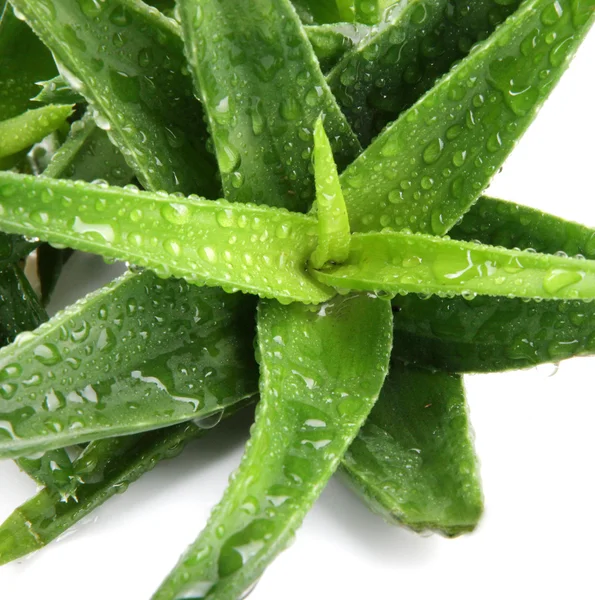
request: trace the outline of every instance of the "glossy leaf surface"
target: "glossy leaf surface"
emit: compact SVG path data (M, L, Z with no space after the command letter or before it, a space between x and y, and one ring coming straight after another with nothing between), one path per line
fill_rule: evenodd
M308 38L315 52L323 72L327 72L350 50L359 44L363 38L370 34L371 28L362 24L356 23L335 23L337 24L313 25L305 27Z
M36 295L20 268L15 265L0 267L0 347L10 343L16 335L23 331L27 331L36 328L41 322L47 318ZM0 373L0 398L3 394L3 378Z
M553 3L549 0L528 0L487 40L476 46L471 54L457 65L424 96L385 130L342 174L341 180L353 230L374 231L387 227L441 235L447 232L478 197L497 171L565 69L570 58L595 19L595 0L578 3L569 0Z
M144 186L150 189L189 193L198 192L215 197L218 189L212 157L205 148L206 135L200 104L194 99L191 78L183 73L185 65L182 46L175 24L157 11L136 0L109 0L99 3L70 0L15 0L14 4L60 63L61 72L73 89L85 97L97 114L96 119L99 125L106 129Z
M595 299L595 261L507 249L419 234L386 232L353 235L349 258L342 265L329 265L318 271L310 270L318 280L329 286L351 290L380 290L393 293L418 293L422 294L512 296L520 298L559 299Z
M96 441L89 444L71 467L70 479L73 483L67 494L56 490L44 489L14 511L0 527L0 565L8 563L45 546L113 496L125 492L130 484L149 471L160 461L173 458L178 455L189 441L200 437L209 431L191 422L151 432ZM240 403L223 413L225 418L239 407Z
M475 0L471 2L456 0L401 0L387 13L385 22L363 41L346 53L328 75L327 80L343 111L363 145L367 146L382 129L429 90L439 77L445 74L454 62L466 56L474 43L485 38L519 6L521 0L514 0L504 3L497 0Z
M260 301L258 334L261 363L261 400L257 409L257 418L245 455L221 502L214 511L205 529L155 595L155 600L168 600L196 597L224 599L238 597L257 580L266 566L288 543L310 507L339 463L342 455L362 424L378 396L386 374L391 342L391 311L386 300L355 295L348 297L338 297L316 309L297 304L285 308L274 301ZM351 342L355 337L359 343L355 347Z
M338 164L343 168L362 150L339 109L327 85L300 21L288 0L257 0L247 3L230 0L183 0L179 3L187 56L195 77L196 87L204 103L216 150L226 198L235 201L265 203L303 212L313 200L314 190L309 161L314 124L322 111ZM235 90L241 84L241 91Z
M0 232L0 269L18 262L23 259L35 248L36 244L33 242L26 240L21 236L6 234Z
M18 116L0 122L0 158L7 157L27 149L63 125L72 112L72 107L68 105L49 105L44 107L30 110Z
M56 67L51 54L37 38L26 24L16 18L10 5L0 4L0 121L14 117L35 106L30 100L39 92L37 81L49 79L56 74Z
M342 0L293 0L291 1L303 22L309 24L316 23L318 24L331 23L343 20L352 20L354 12L349 10L341 12L340 6L347 4ZM347 5L352 1L348 0Z
M311 217L279 209L206 200L196 197L187 198L97 185L0 173L0 228L10 232L32 235L49 242L149 267L163 277L182 277L193 284L224 286L230 290L240 290L285 300L315 303L328 299L333 293L313 279L306 272L307 261L316 245L316 221Z
M474 529L483 511L483 501L479 476L479 466L474 452L464 393L462 377L412 368L396 362L392 365L380 396L360 432L345 454L341 469L347 476L348 483L372 509L390 522L402 524L416 531L436 531L447 536L456 536Z
M53 156L48 166L43 172L44 177L89 181L103 180L114 186L122 186L130 183L133 178L133 172L126 163L122 155L109 139L106 132L97 126L90 112L87 112L81 119L74 122L64 143Z
M0 270L0 348L12 342L17 335L24 331L33 330L46 320L47 316L24 274L18 266L11 265ZM38 457L24 458L17 460L18 467L27 473L40 485L48 486L52 489L62 489L70 484L70 476L72 472L72 465L68 454L62 449L57 449ZM4 378L0 376L0 387L4 386Z
M150 273L129 273L68 308L34 331L21 334L13 344L0 350L0 457L18 457L53 448L112 436L149 430L212 414L253 394L256 374L251 360L253 327L250 317L252 305L249 299L215 290L199 289L177 280L161 281Z
M288 529L295 530L334 468L321 458L319 467L313 469L306 485L291 491L292 502L282 502L282 518L273 523L275 499L267 499L265 490L258 486L244 504L256 503L251 524L237 509L237 496L253 486L253 472L261 450L271 437L272 420L283 425L283 435L287 443L302 436L303 424L325 428L318 402L303 402L299 389L291 390L284 386L269 390L266 376L261 390L267 403L252 431L252 436L240 470L191 552L208 550L196 566L192 556L183 558L167 579L157 597L187 597L186 591L179 592L180 584L191 595L213 594L217 597L236 597L262 572L284 546ZM314 164L318 226L318 243L312 259L316 262L345 258L349 243L349 226L331 147L318 116L314 138ZM301 333L309 339L302 341L306 355L312 344L319 345L324 324L314 327L312 323L313 314L306 309L293 306L285 308L272 303L261 303L257 318L258 330L274 338L274 342L284 344L280 331L285 323L297 338ZM277 175L264 161L251 164L251 179L272 191L260 201L270 204L305 209L309 203L307 194L301 193L297 199L278 188ZM362 296L360 313L372 315L372 329L380 331L390 329L391 314L384 304ZM282 102L301 98L304 72L299 72L294 78L290 69L278 87L274 106L277 111L279 92ZM349 422L324 432L328 439L319 444L312 438L313 448L328 446L336 450L355 434L354 424ZM291 164L302 176L301 180L287 182L292 194L314 183L307 150ZM285 485L284 463L294 461L295 455L283 454L285 444L279 438L277 443L280 456L270 456L271 483L281 486ZM233 98L238 104L254 102L249 88L236 93L232 80L223 78L218 81L221 96ZM295 145L295 131L288 129L265 132L279 148L290 149ZM235 122L220 122L219 106L206 101L206 110L212 122L219 122L219 130L225 136L234 132ZM338 341L352 332L352 323L337 319L330 340L324 340L331 350L334 338ZM218 542L220 553L205 546L213 535L221 537L218 530L225 531L230 525L234 530L227 540ZM205 11L201 16L203 30L219 27L221 20L214 12ZM366 362L358 363L359 353L343 347L345 362L358 371ZM233 546L244 536L248 547L252 545L251 537L255 537L254 556L245 555ZM247 199L242 188L226 187L226 198L241 202ZM294 40L284 38L279 50L289 56L297 56ZM289 335L288 344L296 356L288 362L304 360L299 354L300 341ZM247 21L247 37L261 34L261 24ZM200 31L186 31L186 45L201 41ZM226 156L218 153L221 171L227 171ZM300 50L310 58L309 46L302 37ZM308 390L315 384L309 375L302 375ZM259 153L258 141L252 140L250 150ZM211 576L216 572L224 580L220 586ZM299 419L295 407L288 403L300 400ZM335 467L343 452L332 453ZM325 303L318 316L325 316L328 307ZM268 512L268 522L255 517ZM318 68L313 68L315 77L320 79ZM361 409L365 414L367 403L362 402ZM321 86L316 95L326 93ZM377 381L379 390L384 375ZM245 559L244 564L238 564L238 558ZM329 126L328 113L325 122Z
M314 163L316 194L315 210L318 223L318 244L309 261L314 268L320 268L330 261L340 263L347 259L349 254L350 238L350 230L348 217L336 167L328 138L325 133L321 118L316 123L314 135Z
M34 98L35 101L47 104L71 104L86 103L84 97L74 90L62 75L58 75L49 80L38 82L37 85L41 86L41 90Z
M454 372L487 372L522 368L595 352L595 308L592 303L565 301L526 302L518 299L478 297L471 301L458 298L443 299L435 297L424 300L414 295L396 298L393 303L401 309L395 319L395 338L394 355L402 360ZM451 232L453 237L509 247L529 248L546 253L566 252L569 256L582 255L589 259L595 259L595 234L592 229L512 203L483 197Z

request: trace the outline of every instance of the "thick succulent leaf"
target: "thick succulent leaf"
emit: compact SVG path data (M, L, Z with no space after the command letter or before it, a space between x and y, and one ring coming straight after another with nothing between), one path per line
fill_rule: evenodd
M305 31L321 66L323 72L329 71L347 52L356 46L372 31L371 27L357 23L333 23L335 24L315 25L304 26ZM57 75L51 79L37 83L43 89L35 96L34 100L48 104L57 103L73 104L86 103L84 97L74 90L62 75Z
M72 112L72 107L68 105L49 105L36 109L30 110L18 116L0 122L0 158L7 157L18 153L28 148L48 135L63 125Z
M342 265L328 265L320 270L310 270L315 278L328 286L349 290L376 290L398 294L411 293L472 296L478 294L483 295L546 299L577 299L590 300L595 298L595 261L515 250L418 234L395 232L360 234L352 236L349 258Z
M13 265L0 270L0 347L10 343L21 332L34 329L48 318L41 306L38 299L21 270L17 266ZM17 460L18 466L35 480L39 484L55 489L61 488L70 484L71 462L67 453L62 448L48 452L42 456ZM0 375L0 388L4 389L5 378Z
M349 6L345 7L345 5L351 3L351 0L346 1L344 0L291 0L302 21L306 24L319 24L332 23L343 20L353 21L353 11L349 10Z
M483 501L480 483L478 462L474 452L462 378L458 376L418 369L396 362L392 365L380 396L360 432L345 454L341 468L350 487L358 493L369 507L391 523L402 524L418 532L436 531L447 536L454 536L471 531L475 528L483 511Z
M12 2L59 61L61 72L75 90L84 96L96 112L98 125L105 128L145 187L156 190L195 192L216 196L219 186L213 161L205 146L206 132L200 105L194 97L191 79L186 75L182 44L175 24L157 11L136 0L108 0L98 3L73 0L16 0Z
M306 264L317 243L316 220L309 216L273 208L184 197L75 182L25 176L12 173L0 173L0 228L9 232L35 236L45 241L148 267L165 277L182 277L193 284L223 286L231 291L240 290L282 300L315 303L324 301L332 295L332 291L317 283L306 271Z
M424 300L412 295L393 300L400 311L395 317L396 338L394 356L408 363L451 372L495 372L529 367L544 363L556 362L575 356L595 354L595 309L592 304L578 301L554 302L524 302L518 299L478 297L469 302L461 298L442 298L434 297Z
M389 330L392 315L383 301L362 297L348 299L361 305L361 309L342 308L346 315L336 316L330 305L325 304L320 312L293 305L285 308L275 303L260 303L257 320L264 363L261 381L261 407L242 466L202 534L156 594L156 598L203 597L234 598L250 586L285 545L288 535L298 527L307 511L324 486L371 405L364 397L350 419L341 424L327 415L340 400L327 372L319 384L315 378L331 364L324 360L336 352L343 354L345 363L358 373L368 359L382 353L385 335L374 341L368 337L370 357L360 358L359 350L353 350L340 344L367 321L375 334ZM302 210L309 206L314 185L309 159L310 149L297 153L289 165L299 177L294 176L279 187L276 160L258 158L264 145L292 151L300 137L303 143L311 144L311 131L316 118L314 167L318 217L318 245L313 256L314 262L345 258L349 244L349 226L332 151L319 117L321 106L318 101L308 102L308 93L314 91L321 101L328 91L302 32L297 26L296 42L284 33L274 56L307 57L309 69L304 72L293 59L274 79L273 104L260 92L264 85L254 79L255 87L235 92L232 79L212 76L209 63L213 62L216 52L202 49L197 74L216 142L219 134L226 145L238 129L232 119L221 120L220 101L210 100L204 93L211 85L200 78L208 74L218 86L218 94L212 98L233 98L236 104L249 108L254 101L253 94L264 99L265 114L280 114L276 121L287 120L289 103L298 111L293 118L295 127L277 128L274 122L254 136L245 140L247 155L258 159L249 164L241 157L240 168L262 187L262 202ZM285 492L288 468L294 463L305 459L289 448L293 439L316 450L333 453L316 459L309 477L304 474L302 485ZM230 2L200 2L202 30L219 29L230 11ZM297 389L283 379L290 375L289 370L314 351L322 356L320 345L329 343L329 353L317 368L314 361L307 367L318 370L299 375L303 367L292 369L294 378L300 380ZM262 37L262 23L244 19L244 33L235 49L248 55L255 37ZM272 11L266 21L269 32L283 32L283 20L296 23L285 2L274 2L280 13ZM253 199L254 190L225 185L227 199L240 202ZM192 48L195 11L189 11L197 2L188 2L185 28L186 44ZM253 471L262 459L265 446L268 459L258 467L270 474L266 482L252 483ZM377 375L377 394L385 373L362 371L361 385L366 386ZM333 140L339 132L326 108L325 124ZM229 154L219 149L218 156L220 168L224 175L228 170ZM319 430L304 442L303 427ZM304 99L304 79L318 88L310 88ZM251 14L247 7L237 5L237 14ZM267 56L268 44L261 44L260 55ZM335 106L329 93L327 104L334 110ZM320 320L328 313L332 325ZM224 540L218 533L221 528L228 532ZM318 391L307 392L313 385L322 386ZM305 115L300 103L311 106ZM243 514L247 505L253 507L248 516ZM318 407L324 396L329 405ZM280 503L271 495L284 495ZM248 122L239 133L250 131ZM305 391L312 401L303 401ZM278 506L280 515L271 514ZM259 10L266 4L257 1Z
M151 432L96 441L89 444L71 467L70 480L74 482L67 495L55 489L43 489L13 512L0 527L0 566L39 549L58 537L99 506L115 495L125 492L129 485L154 468L159 461L173 458L179 454L188 442L205 434L207 429L196 424L189 422ZM239 404L225 410L221 418L226 418L243 404Z
M595 0L575 1L528 0L487 40L481 43L415 104L379 135L369 147L343 172L341 180L353 230L377 231L385 227L442 235L453 226L489 183L565 69L571 57L595 18Z
M2 2L0 6L0 121L17 116L30 108L34 108L34 104L30 100L38 93L37 81L49 79L56 74L56 67L51 54L37 38L26 24L16 18L10 5L5 6Z
M46 104L77 104L86 102L83 96L74 90L62 75L58 75L47 81L38 82L42 89L32 100Z
M353 7L356 22L370 25L374 25L380 23L385 20L386 17L385 12L394 5L405 4L410 0L352 0L354 9Z
M175 0L150 0L147 4L156 8L161 12L168 15L174 11L175 7Z
M253 329L251 316L253 305L249 298L226 294L220 290L204 290L173 280L161 281L148 272L127 274L60 313L33 332L21 334L13 344L0 350L0 457L14 457L96 439L144 431L210 415L254 393L256 369L251 361Z
M64 266L73 254L73 250L69 249L55 248L47 244L42 244L37 248L36 257L37 274L39 279L42 306L47 306L48 303L61 274Z
M314 135L314 164L316 191L316 200L315 209L318 222L318 244L309 261L314 268L320 268L328 262L335 262L340 263L348 258L349 253L350 239L349 222L336 165L334 161L332 151L320 118L316 123Z
M467 241L473 241L510 248L532 249L537 252L552 254L563 253L569 256L583 256L589 259L595 259L595 229L525 206L510 202L482 196L463 218L449 233L451 238Z
M306 210L314 199L314 188L310 162L314 125L320 113L324 113L326 130L330 138L338 164L344 167L357 155L361 148L330 92L304 30L289 0L257 0L247 3L230 0L182 0L179 5L186 51L208 118L216 150L226 198L234 201L264 203L301 211Z
M306 26L305 29L309 40L317 57L323 72L327 72L350 50L359 44L371 31L371 27L357 23L334 23L336 24L314 25Z
M507 298L476 298L470 302L460 298L436 298L422 299L414 295L394 299L394 304L401 309L395 320L395 335L394 356L404 361L455 372L488 372L522 368L595 352L595 305L579 301L559 301L530 302ZM589 259L595 259L595 233L592 229L515 204L483 197L451 232L453 237L513 248L529 248L546 253L565 252L570 255L582 255Z
M69 498L77 483L76 475L68 452L63 448L47 451L41 455L27 458L23 457L15 461L19 468L35 481L39 485L43 487L45 492L55 496L62 502ZM0 565L3 557L2 533L0 529Z
M245 455L221 502L215 509L205 529L155 595L155 600L169 600L194 597L225 599L237 598L256 581L269 562L288 544L304 516L320 493L374 404L386 375L391 342L391 310L386 300L356 294L349 297L338 297L316 310L297 303L285 308L274 301L261 301L259 305L258 333L261 362L261 400L258 406L256 422Z
M44 171L45 176L64 177L89 181L100 178L105 178L113 184L126 184L133 178L132 171L125 162L121 154L109 140L106 133L97 127L89 113L73 124L65 142L53 156L48 166ZM74 472L73 465L68 453L61 448L49 451L38 457L17 459L17 465L38 483L46 488L46 493L64 500L70 497L79 481ZM40 284L42 304L46 304L58 280L63 266L73 252L69 249L58 249L42 243L37 249L37 272ZM29 324L28 330L34 329L41 321Z
M471 2L456 0L401 0L386 14L386 21L362 42L345 55L327 76L327 80L345 115L365 147L391 121L428 91L439 77L445 74L454 62L466 56L474 43L485 38L519 6L521 0L511 0L505 3L498 0L475 0Z
M133 173L121 154L108 138L107 133L97 126L89 110L82 118L73 124L65 142L53 156L48 166L42 173L47 177L89 181L101 179L113 185L127 185L133 178ZM47 303L60 276L63 266L71 256L72 250L55 248L43 243L37 250L37 271L41 287L41 297L43 305Z
M8 265L0 268L0 347L10 343L16 335L23 331L27 331L35 328L47 317L35 293L20 268L15 265ZM3 397L4 379L0 370L0 397Z
M64 143L53 156L48 166L43 172L44 177L88 181L103 180L114 186L123 186L130 183L135 175L124 159L121 153L110 141L106 132L97 126L89 110L81 119L74 122Z
M29 241L20 236L6 234L0 232L0 269L18 262L26 257L36 246L35 242Z

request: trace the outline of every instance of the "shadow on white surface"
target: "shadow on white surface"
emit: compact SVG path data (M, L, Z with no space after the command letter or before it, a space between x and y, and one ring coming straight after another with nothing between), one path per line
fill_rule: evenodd
M371 512L352 491L345 487L339 477L334 477L325 489L317 504L318 512L325 523L325 527L340 531L339 535L349 538L349 544L357 547L359 552L366 555L367 559L388 567L398 564L403 565L415 563L422 564L430 561L435 544L434 536L421 536L401 527L388 524L379 516Z

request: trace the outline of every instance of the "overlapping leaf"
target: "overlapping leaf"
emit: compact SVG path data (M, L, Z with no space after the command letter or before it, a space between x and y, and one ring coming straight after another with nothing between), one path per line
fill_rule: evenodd
M0 565L10 562L45 546L110 498L125 491L130 484L149 471L160 461L173 458L178 455L189 441L200 437L208 431L207 423L202 427L189 421L176 426L142 434L112 438L90 443L76 460L68 466L66 473L68 486L66 494L64 489L45 488L17 509L0 528ZM239 403L224 412L223 419L243 405ZM57 465L53 465L54 478L49 482L55 485ZM60 476L65 477L65 470L60 470ZM45 456L54 456L54 450Z
M446 73L454 62L466 56L474 43L485 38L519 6L521 0L512 0L505 3L495 0L475 0L471 2L444 0L403 0L396 4L386 16L385 23L342 57L326 78L345 115L365 147L390 122L427 92L441 75Z
M593 304L577 301L527 301L505 298L476 298L470 301L459 298L442 299L437 297L423 299L410 295L394 299L394 304L401 309L395 320L396 329L394 355L402 360L454 372L480 372L522 368L546 362L554 362L573 356L595 353L595 325ZM595 258L595 233L592 229L512 203L482 197L451 233L453 237L513 248L524 248L553 254L563 252L571 256L581 255L589 259Z
M191 79L185 72L185 63L181 43L175 25L157 11L136 0L108 0L99 3L74 0L14 0L14 5L54 55L62 73L74 89L85 97L95 111L98 124L107 131L143 184L150 189L201 193L214 197L218 189L212 157L205 148L206 133L200 105L194 97Z
M16 18L10 5L0 4L0 121L18 116L26 110L35 107L30 100L38 93L37 81L49 79L56 74L56 67L51 54L47 49L36 37L27 25Z
M260 301L258 334L261 365L260 401L255 425L240 467L205 529L155 595L154 600L167 600L186 597L237 598L254 583L271 560L287 545L308 510L339 463L341 457L362 424L376 399L386 375L391 343L391 311L387 300L356 296L337 298L315 310L298 303L285 308L274 301ZM359 343L355 348L350 342L355 336Z
M330 92L307 39L306 34L288 0L256 0L246 3L229 0L187 0L179 4L187 56L200 94L203 100L215 146L226 198L235 201L263 203L301 211L313 201L314 191L309 159L315 122L322 111L325 117L325 126L339 164L344 167L357 155L361 148ZM278 92L291 90L290 94Z
M385 383L379 399L358 435L345 454L341 469L347 475L346 480L372 509L389 521L403 524L417 531L434 530L451 537L474 529L482 513L483 502L479 479L479 467L474 451L461 377L409 368L394 362Z
M528 0L488 39L480 44L415 104L382 132L374 141L343 173L341 179L353 230L374 231L387 227L441 235L447 232L478 197L502 164L567 66L568 62L595 19L595 0L578 3L569 1L553 3L549 0Z
M13 344L0 350L0 456L13 457L106 437L149 430L215 413L254 393L255 368L251 362L253 329L245 299L216 290L207 291L174 281L161 283L154 275L129 273L120 279L83 299L34 331L21 334Z

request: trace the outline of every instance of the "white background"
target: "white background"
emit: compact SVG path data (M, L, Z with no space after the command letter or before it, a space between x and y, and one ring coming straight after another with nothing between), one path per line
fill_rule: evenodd
M433 536L426 539L387 524L371 513L337 480L332 480L298 532L296 542L267 571L249 600L406 599L546 598L595 599L593 568L595 529L593 479L595 408L595 358L581 358L562 363L558 369L548 365L522 372L466 377L466 383L486 496L486 515L475 534L453 540ZM128 492L107 502L71 535L25 560L0 568L0 598L23 600L147 600L186 546L203 527L211 507L219 500L229 475L240 459L248 425L244 418L221 426L174 461L163 463L131 487ZM595 34L593 30L555 92L490 188L490 194L534 206L595 227ZM89 288L88 278L96 275L95 284L109 280L113 272L96 257L80 256L73 260L55 298L56 306L71 302ZM0 521L35 492L35 485L9 461L0 462Z

